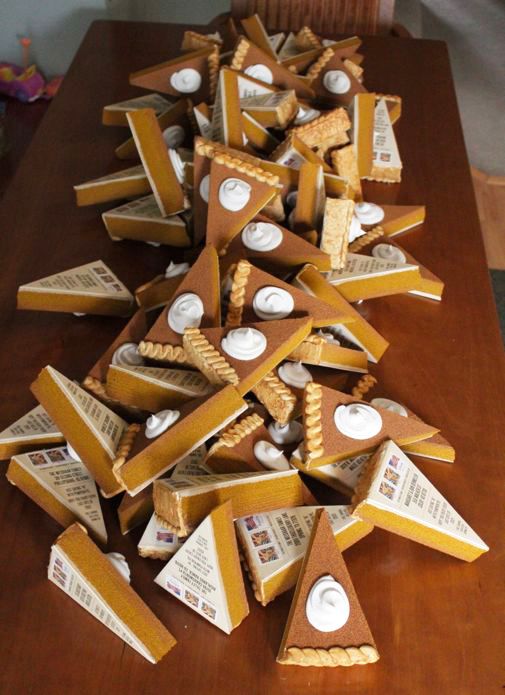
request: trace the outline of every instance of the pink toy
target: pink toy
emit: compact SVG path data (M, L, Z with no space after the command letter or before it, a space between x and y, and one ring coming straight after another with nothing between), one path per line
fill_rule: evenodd
M45 86L45 82L41 75L37 71L35 65L29 66L26 70L14 64L5 62L0 62L0 93L13 97L23 102L32 102L44 95Z

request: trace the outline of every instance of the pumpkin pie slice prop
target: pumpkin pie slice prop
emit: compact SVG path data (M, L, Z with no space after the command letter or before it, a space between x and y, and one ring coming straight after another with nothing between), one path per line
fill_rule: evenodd
M298 191L297 195L295 208L290 217L292 231L298 234L303 234L315 230L316 232L321 228L325 211L326 196L323 172L323 169L321 165L305 162L301 167L299 173Z
M392 439L400 446L428 438L437 433L438 429L410 417L405 417L388 409L374 406L352 396L326 387L310 381L305 388L303 406L303 422L305 434L303 452L303 461L299 464L302 470L325 465L362 454L373 452L385 439Z
M348 132L351 127L351 122L345 109L340 107L324 113L306 123L301 124L294 127L291 132L308 147L314 150L321 158L325 157L329 150L349 143L349 137Z
M65 528L76 522L82 523L101 544L107 543L107 534L95 482L82 462L71 455L66 447L58 447L52 449L35 451L25 454L18 454L11 459L6 474L8 481L17 487L56 521Z
M324 211L320 242L320 248L330 256L332 269L342 269L345 265L348 249L348 244L352 223L354 207L355 203L351 200L330 198L326 198L324 205Z
M311 87L315 92L319 101L330 106L349 106L352 102L355 94L367 91L346 65L342 56L331 47L328 47L308 70L307 75Z
M212 140L219 142L239 150L244 149L245 141L241 113L239 91L237 73L229 68L224 67L220 70L218 79L216 97L213 108L212 121Z
M316 512L319 507L305 506L301 507L287 507L242 517L234 521L240 546L242 551L243 563L252 585L256 599L264 606L296 584L307 548ZM325 506L330 519L332 533L339 548L342 552L372 531L373 526L351 516L352 507L345 505Z
M153 513L137 546L138 553L141 557L167 561L178 551L181 546L178 536L174 533L168 530L158 522L156 515Z
M234 530L231 503L227 501L213 509L155 579L157 584L225 633L230 634L250 613L240 566L239 554Z
M73 313L78 315L91 314L110 316L129 316L132 312L134 301L133 296L125 286L103 261L99 260L87 264L60 272L55 274L20 286L17 293L17 309Z
M45 446L54 446L65 441L64 436L42 405L38 405L0 432L0 460L8 459L13 456Z
M255 14L249 17L240 19L240 22L248 39L256 46L266 53L268 55L275 61L277 61L277 56L276 52L272 46L270 39L262 22L258 14Z
M215 46L209 46L202 49L181 55L173 59L131 74L129 80L129 84L176 97L190 98L195 104L214 99L219 66L219 48Z
M103 108L102 115L102 124L109 126L123 126L128 127L128 122L126 116L126 112L141 109L150 108L154 110L156 115L158 116L165 111L170 108L170 102L159 94L152 93L108 105Z
M172 299L174 293L189 270L189 263L176 263L170 262L164 273L156 276L151 280L138 287L135 291L135 298L138 306L148 312L152 311L165 305Z
M425 221L426 210L424 205L381 205L370 202L363 201L355 204L354 213L361 227L361 231L365 233L365 237L361 236L353 243L357 244L362 238L366 243L375 235L376 237L384 235L392 237L407 231L421 224Z
M174 293L171 300L164 308L154 324L139 345L139 352L141 356L154 360L182 364L191 363L183 343L184 330L189 327L203 327L220 326L220 285L218 256L213 246L207 245L191 268L186 274Z
M367 464L358 484L353 499L353 516L364 519L382 528L469 562L474 560L489 549L484 542L447 501L444 497L398 446L392 441L386 440Z
M369 180L391 183L396 183L401 181L402 163L388 107L384 98L380 98L376 101L374 116L373 145L373 153L371 172L363 178Z
M232 277L232 283L225 326L239 326L243 323L249 323L260 320L267 321L311 316L314 328L331 325L337 323L345 323L352 320L346 312L336 310L334 306L330 305L255 267L248 260L240 260L237 265Z
M122 489L135 496L157 478L170 469L233 420L248 407L233 386L225 386L211 395L193 399L180 405L178 409L166 409L150 416L144 424L133 423L125 430L116 450L114 462L114 474Z
M74 186L77 205L82 206L93 205L125 198L143 196L151 192L151 188L149 180L144 168L142 165L136 165Z
M152 663L156 663L175 646L176 641L172 634L165 628L129 584L129 568L124 557L118 553L103 554L79 524L73 524L57 538L51 549L48 571L48 579L145 658Z
M328 515L324 508L316 511L312 533L298 579L286 626L277 658L278 663L288 665L330 667L358 665L364 665L376 662L380 657L369 626L358 599L346 565L335 539Z
M282 90L294 90L298 97L308 99L314 97L314 91L309 85L258 47L248 39L240 36L230 62L230 68L242 72L269 85L274 85Z

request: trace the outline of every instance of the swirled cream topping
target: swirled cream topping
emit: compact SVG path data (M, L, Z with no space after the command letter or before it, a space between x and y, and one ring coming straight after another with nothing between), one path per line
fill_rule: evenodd
M343 627L348 621L350 614L350 605L349 600L345 591L341 584L334 579L331 575L325 575L316 581L311 588L306 601L306 614L308 622L317 630L323 632L333 632Z
M138 351L138 344L133 342L126 342L119 346L112 355L111 364L117 366L142 366L145 364L144 360Z
M349 243L352 243L356 239L365 234L365 232L362 228L359 220L354 214L351 220L351 224L349 230Z
M204 313L204 309L203 302L197 294L189 292L178 296L171 305L167 315L168 324L173 331L182 335L187 327L199 327Z
M397 402L393 400L386 398L375 398L370 401L370 403L372 406L384 409L402 416L404 417L408 417L408 412L404 406Z
M163 130L163 138L168 148L176 148L182 145L185 138L185 132L183 127L177 124L168 127Z
M300 105L297 112L294 123L295 126L305 124L310 122L321 115L321 112L316 109L309 107L306 108Z
M199 191L200 197L204 200L207 204L209 200L210 184L210 175L208 174L201 179L199 187Z
M259 221L261 222L251 222L243 229L241 237L243 245L247 248L254 251L263 252L271 251L278 247L282 242L283 238L283 234L280 228L273 224Z
M344 94L348 92L351 86L351 82L349 77L343 70L328 70L323 77L323 84L326 90L334 94Z
M189 269L189 263L185 262L177 264L171 261L167 267L165 273L165 278L169 278L178 276L187 273Z
M294 420L284 425L283 425L276 421L269 424L268 429L270 435L275 443L285 445L300 442L303 438L303 427L301 423Z
M78 461L81 461L81 459L73 447L67 442L66 445L67 452L71 459Z
M318 329L317 334L320 335L328 344L332 344L336 346L340 346L341 344L340 340L338 340L334 334L329 331L319 330Z
M116 569L127 583L130 584L130 579L131 575L129 566L125 556L120 553L116 552L111 552L106 554L106 556L115 569Z
M247 67L244 71L245 74L253 78L268 84L273 84L273 75L271 70L264 64L258 63Z
M162 434L179 419L181 411L166 409L150 416L146 422L145 435L147 439L153 439Z
M227 178L221 184L219 190L219 203L226 209L233 212L239 211L245 207L249 201L251 196L251 186L246 182L237 178Z
M168 150L168 154L178 181L181 185L184 181L185 177L185 164L180 156L176 150L169 148Z
M196 92L200 88L202 81L201 75L194 68L185 68L174 73L170 78L170 85L177 91L184 94L188 94Z
M243 327L230 330L221 342L221 346L225 353L236 359L244 361L252 360L257 358L264 352L267 346L267 340L264 334L260 331L254 328L248 327Z
M288 460L284 455L284 453L272 444L264 440L260 440L255 443L253 450L255 458L266 468L272 470L287 470L291 467Z
M376 258L384 260L387 260L398 263L406 263L406 257L404 253L397 247L391 244L384 243L380 243L373 247L372 251L372 255Z
M341 405L336 408L334 415L334 420L336 427L341 433L350 438L360 440L368 439L377 435L382 430L382 419L378 411L369 405L361 403L354 403L347 405Z
M365 225L378 224L384 219L385 214L383 208L376 204L367 202L360 202L355 205L354 212L360 223Z
M267 320L277 320L285 318L294 310L294 301L292 296L287 290L273 286L265 286L258 290L253 297L253 311L260 319Z
M278 375L281 380L289 386L300 389L303 389L307 383L313 380L310 371L300 362L286 362L278 368Z

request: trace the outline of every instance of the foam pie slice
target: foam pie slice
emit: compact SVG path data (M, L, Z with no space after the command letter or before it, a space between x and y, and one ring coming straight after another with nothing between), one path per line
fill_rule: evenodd
M57 538L51 549L48 571L48 578L82 607L138 652L151 663L156 663L175 646L176 641L172 634L167 630L132 588L106 555L92 542L83 528L78 524L73 524Z
M114 316L127 316L132 313L133 303L133 296L125 286L102 260L97 261L64 271L20 286L17 295L17 309L47 311Z
M308 70L307 75L310 81L310 86L315 92L319 100L329 105L340 106L348 106L353 100L355 94L367 91L363 85L357 80L345 64L340 54L331 47L328 47ZM338 86L338 91L332 91L328 88L331 82L331 76L339 77Z
M364 215L372 209L378 207L382 216L379 222L371 224L366 224L366 218L362 217L361 226L367 232L375 232L375 236L384 235L391 237L409 230L425 222L426 210L424 205L387 205L365 202L357 205L355 211L358 216ZM366 241L372 237L359 237L354 243L359 242L362 238Z
M251 16L240 20L242 26L247 36L253 44L270 56L273 60L277 61L277 55L271 44L270 38L267 33L262 21L258 14L255 14Z
M137 546L138 552L141 557L161 560L166 561L173 555L174 555L181 546L181 544L176 534L168 530L158 522L156 515L153 513Z
M221 474L241 472L263 471L265 468L255 456L254 447L257 442L264 441L273 444L271 437L264 420L257 411L245 415L229 427L222 431L207 453L204 463L215 473Z
M235 523L238 538L243 554L245 567L251 581L256 599L264 606L296 584L310 537L316 511L320 507L305 506L301 507L281 508L272 511L240 517ZM344 551L372 531L373 525L351 516L352 507L345 505L325 506L329 516L333 535L340 550Z
M109 497L119 493L122 489L113 475L112 465L120 441L127 427L127 422L78 385L50 366L45 366L31 386L32 392L47 411L78 455L100 487L103 495Z
M360 399L310 381L305 388L303 406L303 420L305 436L303 462L295 464L302 469L322 466L365 453L373 452L385 439L392 439L400 446L428 438L437 433L438 429L411 417L405 417L389 410L363 403ZM365 418L368 424L363 428ZM372 435L366 435L369 430ZM350 424L351 420L357 425Z
M66 447L59 447L54 449L35 451L25 454L18 454L11 459L6 475L7 479L21 490L40 507L65 528L77 521L85 525L89 532L103 544L107 543L107 534L95 482L82 462L71 457Z
M213 109L212 122L212 140L219 142L231 147L241 150L244 148L244 134L242 124L238 83L236 72L223 66L219 73L216 96Z
M164 361L180 364L184 364L189 362L186 350L183 346L183 328L181 323L172 318L179 313L179 305L186 299L192 299L197 303L201 302L200 307L203 311L200 322L202 328L220 325L220 285L218 256L215 249L212 245L207 245L200 254L196 261L181 281L173 295L139 345L139 351L142 356L159 361ZM177 332L170 324L176 328L182 332Z
M231 633L247 617L249 610L241 570L237 544L233 523L231 503L228 501L213 509L155 579L155 582L190 608L227 634Z
M346 565L335 539L328 514L325 509L318 509L316 513L308 546L298 579L285 630L280 645L277 661L286 665L335 667L340 666L363 665L376 662L379 656L373 636L360 604ZM324 616L318 612L314 614L312 609L322 604ZM324 599L331 595L331 599L326 604Z
M399 447L391 440L384 442L368 463L358 483L353 500L353 516L364 519L382 528L456 557L471 562L490 549Z
M170 102L160 95L155 93L152 93L108 105L103 108L102 117L102 124L110 126L124 126L128 127L128 122L125 114L130 111L147 108L152 108L157 116L170 108Z
M402 163L387 104L384 98L380 98L376 103L374 116L373 149L373 156L371 172L365 178L369 180L388 182L392 183L401 181Z
M37 406L0 432L0 460L7 459L15 455L30 451L43 446L55 445L64 442L64 436L41 404Z
M82 206L92 205L112 201L123 198L136 197L150 193L151 189L148 177L142 165L136 165L74 186L77 205Z

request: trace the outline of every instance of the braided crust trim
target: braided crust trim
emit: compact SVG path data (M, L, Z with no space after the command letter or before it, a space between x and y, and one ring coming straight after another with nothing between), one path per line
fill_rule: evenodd
M171 524L162 517L157 513L155 511L155 519L157 524L178 536L179 532L180 534L181 529Z
M368 644L357 647L333 647L327 650L323 649L290 647L286 649L284 655L278 660L280 663L303 666L307 666L332 667L341 666L364 665L370 663L376 663L379 659L379 655L377 649L373 646Z
M218 46L214 46L214 48L207 58L209 76L210 96L212 101L215 97L216 92L218 76L220 67L220 51Z
M248 558L241 552L239 552L239 556L243 567L250 581L253 592L256 599L261 605L265 607L268 603L258 590L258 587L253 573L248 563Z
M231 293L230 293L228 309L225 324L225 326L239 326L241 325L247 285L252 268L252 266L247 260L240 260L237 265L233 276Z
M322 457L324 452L322 430L322 387L318 384L314 382L308 382L305 388L303 411L304 418L305 440L305 456L306 462Z
M205 139L199 136L195 139L194 148L195 152L200 155L212 160L219 154L227 153L231 157L242 162L248 162L252 165L259 166L260 160L256 157L247 153L238 151L223 144Z
M367 232L363 235L354 240L349 246L348 250L352 253L357 253L364 248L373 241L385 235L383 228L380 226L376 226Z
M259 182L274 186L278 185L279 181L279 177L276 175L266 171L260 167L234 157L227 153L219 152L215 154L214 159L217 163L221 164L240 173L245 174L255 179Z
M104 383L95 378L88 375L85 378L82 383L83 387L101 399L111 401L111 400L107 393L106 388Z
M156 360L172 362L180 364L186 364L190 363L188 356L183 346L176 346L168 344L156 343L149 341L140 341L138 349L139 353L144 357Z
M141 424L133 423L126 428L119 442L112 468L113 473L116 479L125 490L122 480L120 470L125 463L133 446L136 437L141 428Z
M330 47L325 50L314 64L310 68L307 73L307 77L311 80L316 79L327 63L331 60L334 55L334 50Z
M315 334L311 334L305 338L289 356L290 360L302 362L306 361L311 364L317 364L321 363L323 348L326 343L324 338Z
M352 515L355 514L359 505L367 496L377 469L380 465L381 461L381 454L383 449L387 442L384 442L375 452L372 456L369 461L365 463L351 499L351 503L353 507L352 511Z
M366 374L361 377L353 388L351 394L354 398L362 399L377 383L377 379L370 374Z
M218 440L210 448L206 458L210 457L219 449L224 447L233 448L243 440L264 424L264 419L256 413L247 416L222 432Z
M167 561L173 553L161 549L147 548L138 548L138 555L144 558L157 559Z
M288 423L292 415L297 402L296 396L282 380L280 380L274 372L269 372L263 378L255 388L254 386L253 392L260 402L265 406L272 417L281 424L284 425Z
M208 379L210 383L220 385L224 383L237 385L239 382L239 378L235 370L225 359L221 354L205 337L198 328L186 328L183 338L183 344L191 363L199 369Z
M303 26L296 35L295 40L295 46L301 50L305 50L313 48L321 48L322 44L318 37L317 37L309 26Z
M250 47L250 42L244 37L242 37L237 45L230 64L230 67L235 70L241 70L246 56L248 52Z

